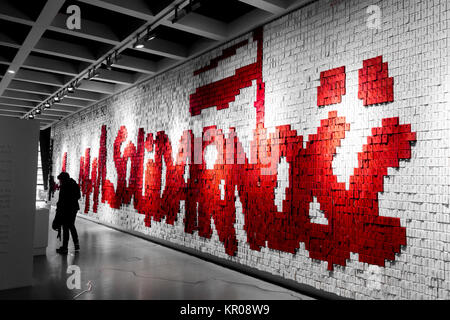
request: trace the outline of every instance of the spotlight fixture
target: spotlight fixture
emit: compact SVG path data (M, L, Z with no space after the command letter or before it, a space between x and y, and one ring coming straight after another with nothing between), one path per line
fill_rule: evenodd
M156 37L156 33L154 32L150 33L146 36L145 40L146 38L146 41L151 41L155 39Z
M98 77L99 75L99 74L96 68L91 69L88 73L88 77L87 78L88 80L92 80L94 77Z
M114 60L115 62L119 61L122 57L118 51L115 51L114 54Z
M73 93L75 89L74 87L75 86L71 84L67 89L67 90L69 93Z
M36 115L37 114L41 114L41 108L40 110L39 108L35 110Z
M175 10L174 18L172 19L172 23L176 23L179 19L180 18L179 16L179 12L178 12L179 10L178 5L176 5Z
M194 11L200 8L201 4L201 0L190 0L189 4L186 6L184 10L185 10L186 14L190 12Z
M151 27L148 27L146 31L146 36L144 38L145 41L150 41L155 39L156 37L156 33L155 31L151 31Z
M60 100L59 96L55 96L54 99L55 102L59 102Z
M190 0L189 4L185 6L181 11L178 6L178 4L175 8L175 12L173 20L172 18L172 23L175 23L188 14L200 8L201 4L201 0Z
M33 114L29 114L28 117L28 119L34 119L34 115Z
M107 70L112 70L113 59L112 56L110 56L106 59L105 66Z
M48 102L47 101L44 105L44 109L49 109L50 107L50 103Z
M140 49L144 48L144 44L139 40L139 37L136 37L136 40L133 46L136 49Z

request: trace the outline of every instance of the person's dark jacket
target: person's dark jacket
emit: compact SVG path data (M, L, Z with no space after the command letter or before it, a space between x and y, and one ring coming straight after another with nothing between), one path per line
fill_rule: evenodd
M78 201L81 197L80 189L76 181L71 178L60 186L59 198L57 203L56 214L61 217L62 215L62 222L74 219L78 210L80 209Z

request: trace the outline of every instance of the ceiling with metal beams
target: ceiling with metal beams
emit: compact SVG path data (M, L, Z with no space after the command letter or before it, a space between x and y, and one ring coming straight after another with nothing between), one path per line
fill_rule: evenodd
M0 116L39 120L44 129L112 95L165 71L252 29L313 1L309 0L94 0L0 0ZM69 29L67 22L74 13L66 9L75 4L80 10L81 29ZM142 45L136 49L136 42Z

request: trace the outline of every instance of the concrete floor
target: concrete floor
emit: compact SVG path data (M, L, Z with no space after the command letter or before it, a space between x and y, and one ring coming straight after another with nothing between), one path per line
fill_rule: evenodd
M169 300L186 299L198 300L221 299L232 300L236 299L251 300L305 300L310 298L290 290L254 278L163 246L117 231L83 219L77 219L76 225L79 233L81 248L80 253L69 252L68 256L62 256L55 253L55 249L60 246L56 239L56 232L49 230L49 243L46 256L35 257L34 264L33 287L0 291L0 299L100 299L165 299ZM81 289L69 290L66 283L69 276L66 271L69 265L78 265L81 271ZM87 288L88 280L92 285L92 291L83 293Z

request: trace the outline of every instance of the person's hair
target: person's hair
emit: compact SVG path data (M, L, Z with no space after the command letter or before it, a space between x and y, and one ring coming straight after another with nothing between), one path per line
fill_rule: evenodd
M66 180L70 179L70 175L66 172L61 172L57 177L57 179L62 180Z

